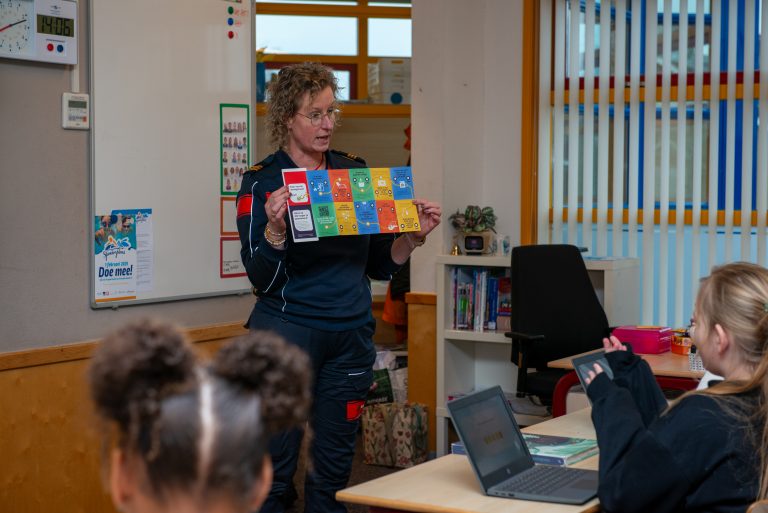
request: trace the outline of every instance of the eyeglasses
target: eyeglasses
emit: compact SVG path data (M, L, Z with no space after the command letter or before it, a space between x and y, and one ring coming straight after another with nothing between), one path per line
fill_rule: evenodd
M300 112L296 113L310 120L312 126L316 127L320 126L324 117L328 117L329 121L333 124L335 124L340 111L338 108L332 107L325 113L318 112L314 112L310 115L306 115Z

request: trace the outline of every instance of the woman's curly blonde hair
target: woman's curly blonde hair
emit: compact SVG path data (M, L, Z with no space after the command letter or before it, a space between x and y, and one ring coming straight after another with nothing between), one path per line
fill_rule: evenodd
M338 90L337 79L330 68L319 63L307 62L285 66L281 69L276 78L268 86L269 99L267 107L266 128L269 134L271 144L278 149L286 146L288 139L288 132L287 121L296 114L301 106L305 94L309 92L310 100L326 88L330 86L335 99Z

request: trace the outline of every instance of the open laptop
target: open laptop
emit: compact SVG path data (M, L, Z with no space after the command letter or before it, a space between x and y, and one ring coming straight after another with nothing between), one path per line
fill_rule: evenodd
M447 405L453 421L465 448L468 457L485 493L492 496L570 504L582 504L597 495L598 471L535 464L503 392L499 385L450 401Z

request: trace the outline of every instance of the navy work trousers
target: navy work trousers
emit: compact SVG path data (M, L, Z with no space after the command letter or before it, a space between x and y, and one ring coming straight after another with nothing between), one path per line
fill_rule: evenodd
M358 329L336 332L319 330L295 324L254 310L249 322L250 329L270 330L282 335L287 341L300 347L309 354L314 373L313 404L310 422L313 433L310 448L311 459L305 481L305 513L325 513L346 512L346 507L335 499L335 493L346 486L351 470L359 421L365 399L373 379L372 368L376 354L372 339L375 327L375 320ZM300 429L276 435L269 444L274 470L273 486L268 497L261 509L261 513L282 513L295 496L293 478L296 471L303 434Z

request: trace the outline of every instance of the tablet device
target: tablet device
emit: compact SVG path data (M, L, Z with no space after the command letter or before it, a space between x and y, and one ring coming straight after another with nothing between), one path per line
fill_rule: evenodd
M614 374L606 358L605 352L604 350L600 350L579 357L573 358L572 363L574 369L585 392L587 388L586 380L588 377L588 373L590 370L594 370L593 363L598 363L602 368L605 374L611 379L613 379Z

